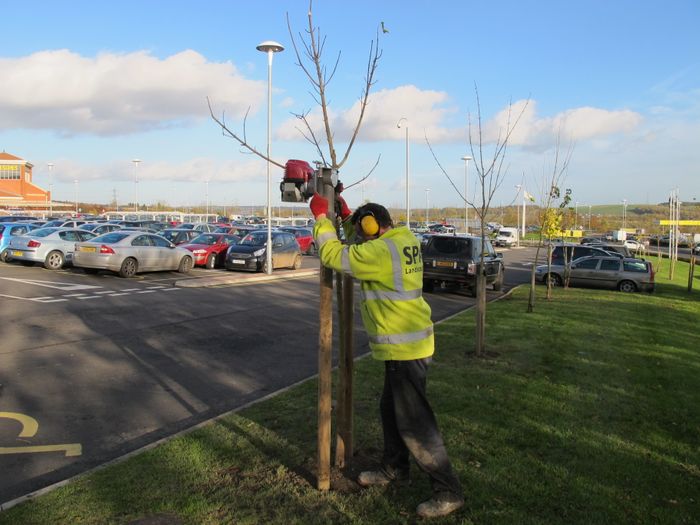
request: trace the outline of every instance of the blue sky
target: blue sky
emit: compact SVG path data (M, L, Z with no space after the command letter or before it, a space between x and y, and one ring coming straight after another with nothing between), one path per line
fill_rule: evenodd
M405 130L395 127L400 118L407 118L411 145L410 180L412 207L437 206L464 206L425 145L428 138L442 166L460 188L464 185L464 155L470 153L466 123L477 114L475 85L479 94L487 158L493 134L509 105L524 113L513 134L506 156L504 179L492 202L496 205L513 203L516 184L524 184L538 200L552 167L557 135L574 149L564 183L581 205L622 202L641 203L664 201L676 186L685 201L700 197L700 1L673 0L663 3L642 0L500 1L314 1L314 22L326 36L325 58L330 69L338 52L342 53L337 72L328 90L338 151L344 152L353 110L362 89L370 45L383 21L390 32L379 35L382 55L363 129L340 175L347 186L365 176L381 154L379 166L363 185L347 190L348 203L355 207L363 197L395 207L405 206ZM280 0L268 2L153 0L146 2L15 2L3 7L3 30L0 34L0 66L4 85L0 92L0 148L34 163L34 181L48 188L48 162L52 162L54 198L73 201L77 184L80 200L127 203L135 198L134 170L138 169L140 203L163 202L180 207L205 203L207 191L212 204L231 206L264 205L266 198L266 164L223 136L208 114L206 96L235 131L242 131L244 113L250 108L245 130L249 141L263 152L266 147L267 60L254 46L266 39L278 40L287 49L273 58L272 158L318 160L316 150L299 135L294 113L317 109L293 52L285 18L288 12L295 35L306 30L308 0ZM470 196L476 191L474 162L469 164ZM273 188L281 178L281 169L272 169Z

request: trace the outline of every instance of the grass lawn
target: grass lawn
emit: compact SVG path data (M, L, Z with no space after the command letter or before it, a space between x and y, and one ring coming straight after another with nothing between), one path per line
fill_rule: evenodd
M427 386L455 467L465 488L467 504L459 513L434 523L513 524L680 524L700 523L700 275L693 293L687 294L687 264L679 263L673 283L661 267L655 294L629 294L579 289L554 289L554 299L547 303L540 285L534 314L526 314L527 289L519 288L507 299L489 305L487 336L489 356L481 359L468 354L473 346L473 312L467 312L436 327L437 351ZM183 523L194 524L325 523L415 523L415 505L430 494L428 481L415 469L411 487L360 490L350 479L380 453L382 445L377 403L382 383L382 366L369 358L356 362L355 391L356 459L345 473L334 472L333 491L322 493L315 491L316 381L309 381L283 394L1 513L0 524Z

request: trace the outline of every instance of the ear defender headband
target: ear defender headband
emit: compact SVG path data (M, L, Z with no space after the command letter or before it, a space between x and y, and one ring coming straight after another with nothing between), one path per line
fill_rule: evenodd
M380 226L378 222L375 217L373 212L369 210L364 210L361 214L359 220L360 226L362 231L365 236L376 236L379 232Z

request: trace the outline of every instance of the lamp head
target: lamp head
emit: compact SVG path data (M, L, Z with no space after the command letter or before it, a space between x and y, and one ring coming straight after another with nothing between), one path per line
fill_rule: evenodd
M269 40L261 43L256 47L257 50L266 53L271 52L275 53L276 52L280 52L284 50L284 47L280 43L273 41Z
M462 159L461 160L465 161L469 161L473 159L472 158L471 156L464 156L460 158Z

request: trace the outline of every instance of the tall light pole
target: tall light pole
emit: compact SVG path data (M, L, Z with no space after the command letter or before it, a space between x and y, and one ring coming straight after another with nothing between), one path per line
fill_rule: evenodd
M409 172L410 160L409 131L408 120L403 116L397 123L397 128L401 128L402 121L406 121L405 128L405 158L406 198L406 224L410 231L410 185Z
M461 160L465 161L465 183L464 188L465 210L465 234L469 234L468 215L468 164L471 159L472 161L472 156L462 156Z
M266 256L266 274L272 274L272 235L271 231L272 227L271 196L271 168L269 159L271 154L271 109L272 69L273 57L274 53L283 51L284 47L280 44L274 41L265 41L256 46L256 50L266 53L268 58L268 109L267 136L267 233Z
M627 199L623 199L622 201L623 205L623 212L622 225L622 229L625 230L626 228L626 215Z
M575 203L575 214L574 229L578 229L578 207L579 203L577 200Z
M138 209L139 211L138 204L139 197L138 190L138 166L141 161L140 159L133 159L132 162L134 166L134 172L135 194L135 210L138 216Z
M591 217L592 211L591 213L592 207L589 203L588 208L589 206L588 223L588 229L590 232L591 228Z
M426 227L430 226L429 225L429 196L430 188L426 188L425 190L426 194Z
M524 192L524 187L521 185L515 185L516 191L517 189L516 196L516 216L517 228L520 232L521 227L520 220L520 208L518 202L518 198L522 189ZM524 196L523 198L523 205L524 203ZM520 238L520 235L517 237Z
M77 217L78 211L78 179L74 179L75 197L75 213Z
M52 170L55 164L51 162L47 164L49 172L49 216L52 216L52 196L53 198L52 191Z

